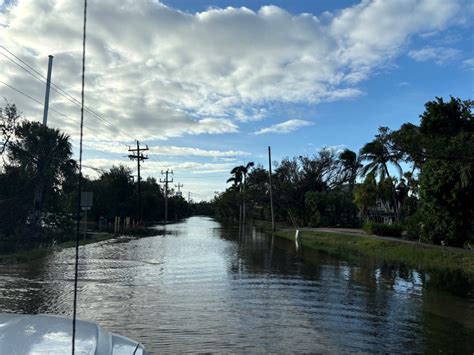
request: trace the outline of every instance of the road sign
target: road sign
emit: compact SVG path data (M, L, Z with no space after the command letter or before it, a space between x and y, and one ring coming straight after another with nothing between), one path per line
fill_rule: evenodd
M92 207L93 203L93 192L83 192L85 191L81 192L81 206L83 210L86 208L90 209Z

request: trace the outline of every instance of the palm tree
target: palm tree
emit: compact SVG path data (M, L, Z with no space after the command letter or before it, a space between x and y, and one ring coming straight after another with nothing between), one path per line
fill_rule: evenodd
M16 129L16 141L11 143L8 148L8 154L11 164L21 169L29 179L33 185L33 206L32 206L34 225L38 224L41 213L44 209L44 202L49 195L58 189L66 175L71 174L75 171L76 165L75 161L71 159L72 153L72 146L69 140L69 136L56 129L51 129L37 122L25 122Z
M246 182L247 178L250 168L254 166L254 162L250 162L244 166L237 166L233 168L230 172L233 176L227 180L227 183L233 182L235 187L237 188L241 195L242 200L239 205L239 223L245 224L245 217L246 213L245 198Z
M362 166L360 162L360 157L357 157L357 154L349 149L345 149L339 156L339 160L342 166L342 179L341 179L343 183L348 182L351 193L354 187L358 172Z
M365 160L370 162L362 168L361 173L364 177L372 172L375 176L379 176L380 180L384 180L386 177L390 179L392 187L392 200L395 212L395 216L398 223L399 219L399 210L396 196L395 183L389 172L388 165L391 164L396 168L400 176L402 175L402 169L399 163L398 163L401 158L399 153L393 150L391 146L389 129L386 127L380 127L378 136L377 134L374 140L364 145L360 152L360 157Z

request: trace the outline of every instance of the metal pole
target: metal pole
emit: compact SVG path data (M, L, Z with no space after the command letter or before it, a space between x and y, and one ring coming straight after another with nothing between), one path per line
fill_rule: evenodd
M269 164L269 175L270 191L270 195L271 213L272 227L272 231L275 231L274 210L273 207L272 188L272 172L271 153L271 147L269 146L268 145Z
M165 181L165 224L167 223L168 217L168 170L166 170Z
M141 180L140 173L140 153L139 142L137 139L137 157L138 155L137 161L138 181L138 197L137 216L137 222L140 226L141 216L141 189L140 178Z
M85 211L84 227L84 240L86 239L87 233L87 209L85 209L84 213Z
M51 77L52 69L53 55L49 55L48 68L45 97L44 107L43 124L43 125L47 126L48 111L49 105L49 97L50 91Z

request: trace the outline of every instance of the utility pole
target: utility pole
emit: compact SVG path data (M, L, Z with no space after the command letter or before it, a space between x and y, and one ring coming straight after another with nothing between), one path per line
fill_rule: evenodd
M181 193L180 188L184 186L184 185L179 183L176 185L174 186L177 187L178 191L177 189L176 196L182 197L182 191Z
M128 150L129 152L133 152L136 154L130 154L128 157L132 160L137 160L137 165L138 183L137 188L138 186L138 191L137 212L137 223L140 223L141 219L141 190L140 183L141 179L140 174L140 162L144 161L144 160L148 159L148 156L146 156L142 153L140 152L149 150L148 146L146 144L146 148L140 148L140 144L138 140L136 141L137 147L136 149L131 149L130 146Z
M48 68L47 78L45 96L44 108L43 121L43 126L47 126L48 111L49 105L49 97L50 93L51 77L52 71L53 55L49 55Z
M161 184L162 183L165 183L165 224L167 223L168 217L168 184L174 181L172 180L174 179L169 180L169 175L173 175L173 171L171 170L170 172L168 169L164 172L163 170L160 174L165 175L165 179L160 179Z
M272 189L272 172L271 153L271 148L272 147L268 146L269 166L269 172L270 194L271 213L272 227L272 231L275 231L274 212L273 208Z
M189 190L188 195L188 203L192 202L191 201L191 193Z

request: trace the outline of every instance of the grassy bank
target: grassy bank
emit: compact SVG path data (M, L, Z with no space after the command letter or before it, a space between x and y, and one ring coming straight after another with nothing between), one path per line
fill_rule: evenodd
M21 263L39 259L45 257L53 251L60 249L73 247L77 244L75 240L71 240L63 242L54 245L50 247L41 247L35 248L28 250L23 250L11 253L0 254L0 262L16 262ZM80 238L80 245L84 245L98 242L114 238L116 236L109 233L99 233L95 234L88 234L87 239Z
M470 253L464 253L448 250L435 249L421 244L414 245L384 240L371 236L352 236L343 234L319 232L314 231L306 232L302 232L302 245L322 251L334 256L354 261L360 261L368 257L377 261L387 263L404 265L424 271L446 271L461 272L467 276L474 284L474 254ZM295 231L277 231L276 235L290 240L294 240Z
M21 263L39 259L46 256L53 251L59 249L75 247L76 243L75 239L69 240L55 244L49 247L37 247L30 249L17 251L9 253L0 253L0 262L16 262ZM86 239L84 239L82 233L80 239L80 245L84 245L99 242L117 237L118 236L110 232L101 232L97 233L88 233ZM118 235L124 235L138 237L145 237L159 234L160 232L149 228L141 227L123 231Z
M88 234L86 239L84 239L81 235L81 238L79 242L80 245L85 245L111 239L117 236L111 233L104 232L102 233L92 234ZM57 244L56 243L56 247L61 248L59 249L66 248L75 247L76 243L75 239L68 241L64 242Z

